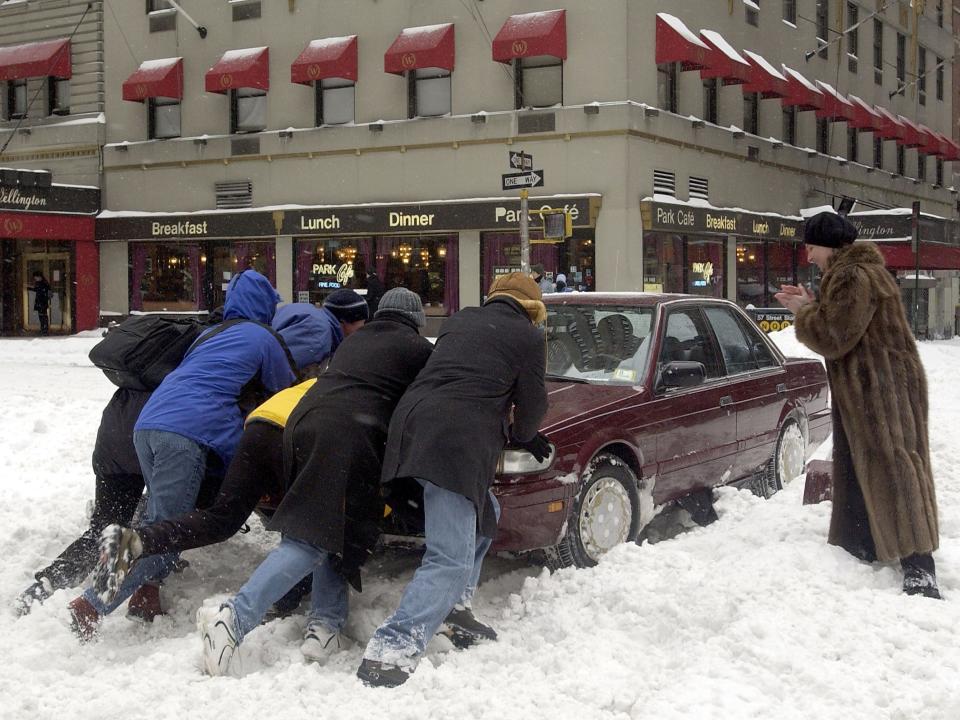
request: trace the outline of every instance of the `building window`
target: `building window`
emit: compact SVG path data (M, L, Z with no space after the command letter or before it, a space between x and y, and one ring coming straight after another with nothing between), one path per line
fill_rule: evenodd
M873 19L873 57L874 79L876 85L883 85L883 23L877 19Z
M551 56L536 56L528 58L519 58L514 61L515 93L515 109L546 107L563 104L563 64L561 59ZM674 93L676 83L674 75Z
M782 138L785 143L792 145L797 145L797 113L795 105L783 108L782 113Z
M921 47L918 50L918 66L917 68L918 76L917 80L918 84L918 99L920 105L926 105L926 91L927 87L926 78L927 67L926 58L926 50Z
M752 305L756 307L776 307L778 304L774 297L782 284L796 284L797 255L801 250L797 243L786 241L741 240L736 247L736 273L737 291L736 302L742 306Z
M917 179L921 181L926 181L927 177L927 156L919 151L917 154Z
M944 182L944 164L942 159L937 158L935 163L936 183L939 186L943 186Z
M171 98L156 97L148 99L148 111L149 115L148 126L148 136L152 139L161 139L181 137L181 107L179 99Z
M231 133L257 132L266 129L267 94L265 90L254 88L239 88L231 91Z
M657 73L658 107L667 111L676 113L678 105L677 102L677 80L678 74L677 67L677 63L657 64Z
M937 25L942 28L944 25L944 4L943 0L936 0L936 13Z
M905 89L906 65L906 36L901 33L897 33L896 38L896 68L897 92L902 95Z
M796 0L783 0L783 19L788 22L795 25L797 20L796 5Z
M355 121L355 85L352 81L334 78L321 80L315 83L316 105L315 124L318 126L351 123Z
M759 23L759 0L744 0L745 14L745 20L750 26L758 27Z
M759 131L759 109L760 105L758 93L743 93L744 109L744 130L749 133L757 135Z
M874 150L873 166L878 169L882 169L883 165L883 140L875 135L874 134L873 143L873 152Z
M821 47L818 53L821 58L828 58L828 51L827 44L829 40L829 0L816 0L816 30L818 43Z
M944 59L936 56L936 72L935 76L936 90L936 99L939 101L943 101L944 97Z
M852 162L859 162L859 157L858 147L859 143L859 133L856 128L848 127L847 134L848 132L848 138L847 158Z
M905 175L905 147L898 144L896 150L896 174L901 176Z
M823 117L816 120L816 147L817 151L823 154L829 154L830 148L830 134L829 121Z
M592 291L596 289L595 238L594 230L590 228L576 228L572 237L563 243L537 243L530 246L530 263L544 265L546 279L556 283L557 274L564 274L566 287L573 290ZM517 231L481 232L480 251L481 293L485 294L496 276L520 270L520 237Z
M856 73L858 69L859 43L859 10L857 5L851 2L847 2L847 30L846 35L848 59L848 71Z
M48 115L68 115L70 112L70 80L49 77L47 82L48 90L47 94L48 102Z
M703 119L714 124L718 124L718 78L708 79L703 81Z
M408 118L420 117L439 116L451 113L451 73L447 70L436 68L422 68L408 73Z
M27 79L15 79L7 82L7 106L6 119L10 120L24 118L27 112Z

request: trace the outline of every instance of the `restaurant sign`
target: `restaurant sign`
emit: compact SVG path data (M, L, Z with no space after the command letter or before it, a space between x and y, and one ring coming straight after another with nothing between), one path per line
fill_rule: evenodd
M644 200L640 203L644 231L661 231L679 233L733 235L773 240L798 241L802 240L802 221L742 211L726 210Z

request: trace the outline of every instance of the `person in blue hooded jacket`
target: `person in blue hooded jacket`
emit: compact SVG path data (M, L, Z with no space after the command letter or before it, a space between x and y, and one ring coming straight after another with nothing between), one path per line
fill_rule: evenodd
M244 414L240 405L242 391L255 381L271 394L286 388L296 379L286 350L268 325L273 320L280 297L267 278L252 269L237 274L228 284L223 321L231 324L189 350L179 367L165 378L142 410L134 429L134 444L148 490L146 523L174 517L193 509L208 462L228 467L242 434ZM158 582L167 575L178 557L176 553L152 556L137 565L111 603L105 605L91 588L69 604L74 632L83 640L92 639L102 618L132 596L138 606L153 608L153 613L144 613L144 620L161 613Z

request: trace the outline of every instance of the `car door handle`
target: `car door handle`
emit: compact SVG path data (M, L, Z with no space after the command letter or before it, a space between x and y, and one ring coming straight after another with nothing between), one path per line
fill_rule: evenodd
M787 388L785 383L778 383L776 386L776 390L778 394L786 393L787 392Z
M720 398L720 406L723 407L728 406L733 404L733 400L732 396L724 396Z

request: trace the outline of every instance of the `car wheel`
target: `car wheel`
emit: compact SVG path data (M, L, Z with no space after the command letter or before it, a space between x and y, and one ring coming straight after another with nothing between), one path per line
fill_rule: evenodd
M806 456L806 441L802 431L796 420L790 419L784 423L778 436L773 455L768 462L762 485L763 495L768 498L783 488L786 483L803 474Z
M566 533L560 543L547 554L553 569L564 567L594 567L601 556L619 544L636 539L639 528L640 516L637 477L621 459L610 455L602 455L595 459L579 493L576 498L568 521Z

